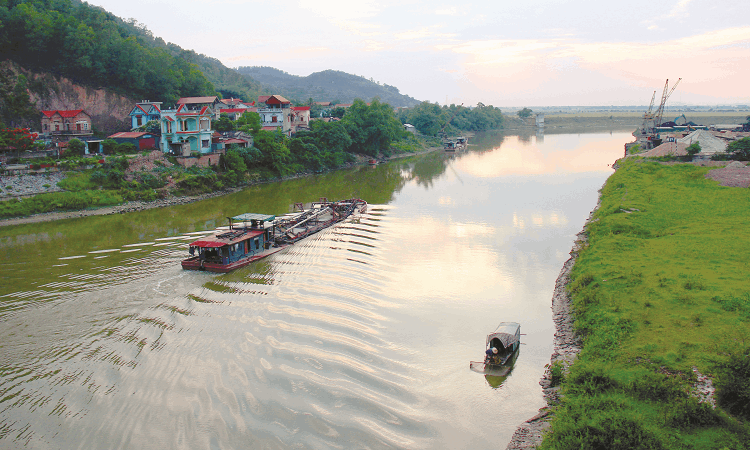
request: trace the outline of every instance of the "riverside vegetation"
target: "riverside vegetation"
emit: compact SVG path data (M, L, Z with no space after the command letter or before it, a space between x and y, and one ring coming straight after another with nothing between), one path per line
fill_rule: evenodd
M686 164L666 165L633 157L618 162L619 167L602 188L599 206L586 228L587 241L578 253L569 288L573 303L576 330L583 339L582 350L567 374L557 371L564 395L555 408L550 430L540 447L544 449L595 448L622 449L640 448L743 449L750 447L750 350L750 275L747 264L750 240L744 232L750 225L750 189L723 187L704 177L709 168ZM713 377L718 403L717 409L695 397L696 371Z
M92 164L92 159L79 156L83 148L72 139L63 161L36 161L37 164L55 162L60 169L71 171L69 176L57 185L67 192L43 193L30 198L0 202L0 218L20 217L43 212L74 210L115 205L130 200L150 201L172 195L189 195L204 194L258 182L307 173L316 173L341 167L356 161L359 154L368 157L386 157L392 154L413 153L440 145L440 140L432 136L417 136L405 131L390 106L375 99L369 104L357 99L346 111L341 120L332 122L311 121L311 130L299 132L291 139L281 133L261 130L257 113L246 113L238 122L240 129L254 135L254 146L249 148L231 148L219 159L217 164L204 168L194 166L186 169L178 165L155 160L154 169L134 171L128 168L130 159L125 156L108 156L103 164ZM464 123L469 127L486 127L490 116L494 128L502 125L502 117L495 107L481 107ZM106 152L132 152L134 147L126 148L128 144L119 144Z

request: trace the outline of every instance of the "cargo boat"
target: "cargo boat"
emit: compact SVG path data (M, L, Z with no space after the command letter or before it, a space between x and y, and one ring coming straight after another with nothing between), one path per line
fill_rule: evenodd
M271 215L247 213L229 218L229 228L199 239L189 244L190 257L181 262L183 269L226 273L278 252L308 236L342 221L354 213L366 212L367 203L360 199L353 199L331 202L323 198L304 209L302 204L296 204L294 213L278 217Z

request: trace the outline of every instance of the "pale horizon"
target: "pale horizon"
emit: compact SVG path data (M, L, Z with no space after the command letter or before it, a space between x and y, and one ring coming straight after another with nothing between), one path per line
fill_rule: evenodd
M126 20L132 18L164 40L219 60L227 67L270 66L301 77L331 68L397 87L401 93L422 101L474 105L478 102L506 108L515 105L530 107L559 106L627 106L648 105L655 90L659 101L666 78L672 83L683 78L669 101L674 105L727 105L750 104L746 78L750 68L750 26L746 25L750 4L726 1L674 0L658 4L639 0L616 3L543 1L516 3L468 1L460 6L450 2L321 0L317 2L293 2L283 9L272 3L256 3L233 0L130 0L95 0L90 2Z

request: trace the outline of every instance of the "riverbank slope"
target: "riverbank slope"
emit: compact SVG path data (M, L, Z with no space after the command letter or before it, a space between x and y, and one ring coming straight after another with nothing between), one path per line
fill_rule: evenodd
M662 164L635 158L618 161L619 167L603 186L599 203L558 279L553 306L557 328L553 362L542 382L550 408L520 427L508 448L536 448L546 430L540 448L748 448L750 437L747 384L750 376L750 296L747 291L750 280L746 257L750 250L750 239L742 232L750 223L750 189L720 186L710 168L691 164ZM557 318L560 295L572 304L575 327L583 345L577 360L568 371L554 361L561 360L559 342L570 329ZM719 405L715 408L712 383L717 384ZM559 398L554 384L560 383L564 396Z

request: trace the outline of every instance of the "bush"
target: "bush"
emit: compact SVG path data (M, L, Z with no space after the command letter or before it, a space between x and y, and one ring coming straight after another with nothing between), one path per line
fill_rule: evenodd
M716 393L719 404L729 412L746 420L750 420L750 348L747 348L742 351L737 351L731 354L728 359L719 363L717 367Z

